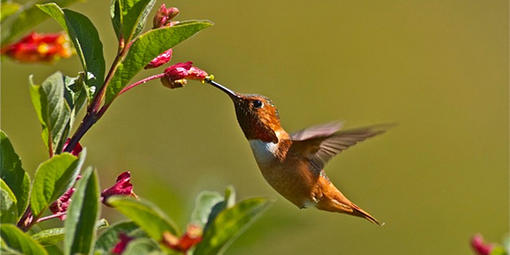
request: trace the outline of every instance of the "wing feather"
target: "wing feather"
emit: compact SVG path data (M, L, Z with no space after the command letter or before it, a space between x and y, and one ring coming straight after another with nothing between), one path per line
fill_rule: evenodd
M370 126L366 127L342 131L339 131L341 125L338 121L334 123L329 123L324 125L320 125L305 129L290 135L293 142L291 149L293 153L296 153L309 159L312 165L320 171L331 158L350 147L368 138L384 133L388 128L392 126L387 124Z

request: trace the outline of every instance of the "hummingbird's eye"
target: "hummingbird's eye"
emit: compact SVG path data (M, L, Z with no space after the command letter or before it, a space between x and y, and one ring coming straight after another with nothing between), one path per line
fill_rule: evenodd
M263 104L260 100L254 100L252 103L253 107L256 108L260 108L264 105Z

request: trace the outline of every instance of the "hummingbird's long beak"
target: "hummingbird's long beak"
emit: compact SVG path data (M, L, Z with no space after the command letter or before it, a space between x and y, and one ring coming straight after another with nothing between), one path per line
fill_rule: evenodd
M231 99L235 100L240 99L239 95L235 92L216 82L210 79L205 79L205 83L206 82L219 89L226 93L227 95L231 97Z

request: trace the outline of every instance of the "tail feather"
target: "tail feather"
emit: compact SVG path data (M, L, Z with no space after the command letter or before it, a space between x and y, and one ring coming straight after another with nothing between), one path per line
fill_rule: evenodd
M380 226L382 226L386 223L382 222L382 223L375 218L367 212L360 208L354 204L352 204L352 206L353 210L352 215L364 218L371 222Z
M386 223L382 222L382 223L370 214L348 200L341 202L335 199L326 198L322 200L318 203L316 207L321 210L329 211L334 212L344 213L359 217L364 218L369 221L380 226L382 226Z

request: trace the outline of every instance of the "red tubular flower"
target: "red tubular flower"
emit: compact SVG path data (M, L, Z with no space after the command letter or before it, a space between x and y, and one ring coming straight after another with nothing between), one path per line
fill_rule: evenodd
M165 69L164 74L165 74L161 79L161 81L165 87L174 88L181 87L187 83L187 79L195 80L199 80L203 81L209 75L204 71L192 65L191 61L183 63L178 63L169 67Z
M171 20L179 14L179 10L178 9L174 7L166 8L166 4L161 4L160 8L154 17L153 22L153 28L158 28L166 26L171 26L172 24Z
M1 53L21 62L49 62L54 61L60 58L68 58L73 55L69 39L65 33L45 34L40 34L32 32L17 42L12 44L10 44L1 49Z
M52 213L55 214L65 213L66 212L71 201L71 197L75 191L75 187L71 187L62 195L54 202L51 204L49 208ZM62 214L59 216L60 220L64 221L66 217L66 214ZM76 177L76 181L80 179L82 177L80 176Z
M135 238L130 237L127 235L121 232L120 234L119 232L119 241L114 247L112 251L113 254L122 254L122 253L125 249L130 241L131 241Z
M78 156L81 151L82 151L82 147L80 143L76 143L78 144L72 149L71 154L75 156ZM63 149L61 150L65 151L70 141L70 138L68 138L63 146Z
M109 197L115 195L123 195L137 197L135 193L133 191L133 186L131 182L130 184L130 180L131 176L129 171L128 171L121 173L117 178L116 183L111 187L102 191L101 195L102 199L102 201L105 205L109 206L106 202Z
M473 249L477 254L478 255L489 255L494 247L494 245L485 243L482 236L479 234L478 234L471 238L471 245Z
M155 58L148 64L145 67L145 69L155 68L167 63L168 62L170 61L172 57L173 51L174 50L170 49L161 54Z
M163 241L162 239L163 244L172 249L178 251L182 252L186 252L195 245L199 243L202 239L202 229L198 226L190 224L187 228L186 232L180 239L173 235L169 232L164 232L163 235Z

